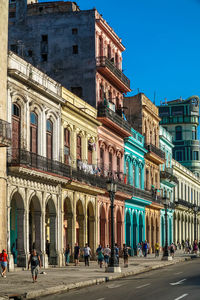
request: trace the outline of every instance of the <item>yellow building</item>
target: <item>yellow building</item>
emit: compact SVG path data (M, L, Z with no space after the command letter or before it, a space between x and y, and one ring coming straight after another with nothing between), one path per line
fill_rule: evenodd
M64 250L69 243L73 253L73 248L76 241L82 248L87 242L94 253L97 246L97 234L98 230L97 209L97 195L105 192L103 189L105 183L103 179L96 175L97 169L97 129L100 124L97 120L97 110L81 99L64 88L62 88L62 96L66 103L62 105L61 144L61 148L62 162L63 162L71 166L71 180L66 184L62 186L62 211L63 215L62 220L63 233L62 246Z

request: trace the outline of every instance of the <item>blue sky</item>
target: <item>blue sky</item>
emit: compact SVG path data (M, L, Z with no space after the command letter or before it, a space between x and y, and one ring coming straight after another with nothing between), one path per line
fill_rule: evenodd
M184 99L192 95L200 95L200 78L199 74L200 66L200 0L129 0L125 1L113 0L76 0L81 9L90 9L96 7L109 24L122 39L123 44L127 47L123 55L123 68L125 75L129 77L131 81L132 94L136 94L138 90L145 93L153 102L155 92L156 98L156 104L160 104L160 101L165 99L170 100L181 97ZM41 3L46 1L40 0Z

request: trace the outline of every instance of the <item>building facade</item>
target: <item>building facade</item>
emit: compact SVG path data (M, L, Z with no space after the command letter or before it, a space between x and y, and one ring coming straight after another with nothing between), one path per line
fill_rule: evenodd
M160 188L161 194L163 197L167 197L170 201L171 208L170 206L167 210L168 218L168 242L170 245L173 241L173 213L174 211L172 207L173 207L174 197L174 189L175 187L178 182L177 178L172 174L172 151L173 147L172 138L171 134L164 128L160 125L160 148L165 154L165 163L160 166ZM164 247L165 245L165 210L163 209L160 211L161 215L161 222L160 220L161 228L161 246Z
M161 125L167 129L171 134L173 138L173 142L174 146L173 151L173 158L182 164L193 172L198 176L200 176L200 168L199 145L198 133L199 117L199 96L192 96L185 100L181 99L166 102L159 106L159 115L161 119Z
M199 206L200 197L199 178L193 173L177 161L172 160L173 174L178 178L178 183L175 188L175 197L174 201L175 205L174 218L173 216L174 222L174 242L176 243L184 241L189 240L190 243L193 243L194 239L200 240L200 215L198 211L196 212L195 208Z
M126 97L124 101L125 107L128 107L126 114L127 120L131 123L132 127L140 133L145 136L145 147L148 151L145 155L145 189L152 192L154 199L151 204L145 208L146 216L146 238L149 243L151 251L154 251L154 247L156 242L160 243L160 211L163 207L159 198L160 182L160 165L165 162L165 154L159 147L159 123L160 119L158 115L158 109L142 92L132 97Z
M136 130L132 129L132 135L125 139L125 153L124 157L125 161L124 164L126 179L127 183L133 186L133 190L134 189L132 198L125 200L125 239L126 245L132 249L132 254L137 254L137 245L145 240L145 207L151 204L151 194L144 190L145 184L145 159L144 157L147 152L146 148L144 146L144 137L139 133Z

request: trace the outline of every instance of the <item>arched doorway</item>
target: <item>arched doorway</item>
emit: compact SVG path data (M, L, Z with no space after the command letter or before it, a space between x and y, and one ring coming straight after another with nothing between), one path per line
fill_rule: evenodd
M143 240L143 216L140 212L139 219L139 242L140 244Z
M133 245L134 253L136 256L137 252L137 217L135 211L133 214Z
M71 248L72 246L72 230L73 232L72 223L73 215L72 210L71 203L69 198L66 198L64 202L64 222L63 226L64 234L63 232L64 244L64 249L66 249L66 245L67 247L68 243Z
M49 264L54 265L58 264L57 263L56 243L56 210L54 202L51 197L46 204L45 226L46 240L46 252L48 256Z
M11 252L13 256L14 262L17 266L22 267L26 267L25 250L24 239L25 229L24 231L25 212L23 200L21 196L17 191L13 196L11 201L10 220L10 242Z
M120 209L118 209L117 214L117 243L118 247L121 247L122 245L122 219Z
M34 248L35 250L36 248L37 252L41 252L41 208L40 203L37 197L35 195L31 200L29 206L29 249L30 253Z
M150 228L149 219L150 218L146 217L146 239L149 244L150 238Z
M131 247L131 222L130 213L127 209L126 216L126 245L129 247Z
M151 247L153 254L154 252L154 247L155 243L154 234L154 229L155 231L153 218L152 216L151 221Z
M94 234L95 230L95 223L94 210L93 205L90 201L87 208L87 240L88 244L92 251L93 252L94 252L95 244L95 238Z
M100 231L99 229L100 235L100 243L102 246L103 247L107 246L105 244L105 234L106 222L106 218L105 209L103 205L102 205L100 209Z
M13 103L12 106L12 158L16 160L19 154L20 144L20 139L21 133L20 135L21 121L21 110L19 105L15 103Z
M76 205L76 241L80 247L84 247L84 212L82 203L79 199Z
M162 216L161 219L161 246L164 247L165 245L165 227L164 216Z

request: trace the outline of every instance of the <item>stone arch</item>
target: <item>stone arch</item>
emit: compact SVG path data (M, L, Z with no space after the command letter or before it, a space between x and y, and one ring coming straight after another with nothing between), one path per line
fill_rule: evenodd
M87 206L87 242L92 251L93 253L95 249L95 221L94 206L91 201L90 201Z
M42 231L41 222L41 207L40 202L37 196L35 195L34 195L30 198L29 207L29 251L31 251L36 248L37 252L41 252L41 229Z
M121 247L122 245L122 217L121 213L120 208L117 210L116 219L117 231L116 240L118 247Z
M146 225L146 239L149 244L150 238L150 228L149 217L150 216L146 215L146 223L145 221Z
M56 243L56 207L54 202L51 196L49 197L48 197L46 202L45 221L45 225L46 245L46 252L48 256L49 264L54 265L58 264L57 263Z
M129 247L131 247L131 215L129 210L127 210L126 213L126 245Z
M155 238L155 225L153 215L151 218L151 246L152 252L154 252Z
M137 252L137 230L138 232L137 224L138 226L137 221L137 215L135 211L133 213L133 247L135 255Z
M68 243L70 247L72 247L72 243L73 225L73 215L72 204L70 198L66 197L64 201L64 214L63 231L64 245L64 249L66 249L66 245L67 247Z
M164 216L161 216L161 246L164 247L165 245L165 225Z
M100 223L99 221L100 229L99 228L100 236L100 240L99 238L101 246L104 247L106 246L106 240L105 242L106 236L106 214L104 205L101 205L100 210Z
M80 247L84 247L84 210L83 205L81 200L79 199L76 204L76 241Z
M141 212L139 215L139 242L140 244L143 240L143 232L144 228L143 219L143 215Z
M10 199L10 208L11 206L10 213L10 244L11 252L13 256L14 262L17 266L21 267L25 267L26 265L25 250L25 242L24 238L25 232L25 208L24 201L21 195L18 191L15 191L12 195Z

